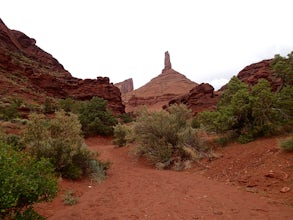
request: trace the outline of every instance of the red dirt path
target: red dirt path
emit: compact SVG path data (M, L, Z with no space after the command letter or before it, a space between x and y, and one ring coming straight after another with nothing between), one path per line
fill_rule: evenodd
M101 159L105 160L109 159L113 163L108 173L107 179L100 184L91 185L90 181L86 180L75 182L60 180L60 185L61 189L57 198L51 203L41 204L37 206L37 210L44 215L50 220L70 220L79 219L94 220L119 219L123 220L134 219L217 219L293 219L293 209L292 205L286 205L272 202L271 198L260 195L262 194L248 192L239 187L207 177L209 171L204 175L197 169L191 169L183 172L169 171L160 171L153 168L144 161L135 159L129 152L132 147L114 148L109 139L91 138L86 141L89 147L101 153ZM62 197L68 189L75 191L75 195L79 196L79 200L77 204L72 206L67 206L63 204Z

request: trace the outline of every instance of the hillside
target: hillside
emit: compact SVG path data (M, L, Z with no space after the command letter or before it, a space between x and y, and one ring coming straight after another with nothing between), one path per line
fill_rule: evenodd
M47 99L63 99L69 97L80 100L86 100L91 99L94 95L108 100L108 104L112 111L118 114L123 113L125 108L122 102L120 90L111 83L109 78L105 77L98 77L95 79L86 79L84 80L73 77L54 57L37 46L35 39L31 38L19 31L9 29L0 18L0 91L1 99L15 97L23 99L26 103L41 104Z

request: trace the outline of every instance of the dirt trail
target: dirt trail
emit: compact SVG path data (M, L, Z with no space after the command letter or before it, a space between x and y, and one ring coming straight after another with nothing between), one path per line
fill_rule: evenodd
M89 188L89 181L84 181L77 183L62 181L63 189L70 188L74 190L80 197L78 203L72 206L65 206L62 201L60 196L50 204L41 205L38 209L41 213L46 215L49 220L54 220L95 219L100 220L113 219L159 219L254 219L292 219L293 213L293 208L270 203L270 199L255 194L238 189L234 186L227 185L224 183L211 180L201 175L198 171L192 170L180 172L172 171L160 171L154 169L144 162L135 160L129 152L130 148L124 148L114 149L109 140L103 140L96 138L86 140L89 147L99 151L102 159L108 159L113 163L108 173L108 178L100 184L96 184Z

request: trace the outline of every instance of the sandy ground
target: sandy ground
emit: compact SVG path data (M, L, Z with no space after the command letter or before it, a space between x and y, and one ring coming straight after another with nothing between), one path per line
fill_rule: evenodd
M244 168L250 172L249 166L239 167L238 160L244 160L240 155L245 155L243 149L239 151L233 146L227 149L227 155L222 149L222 158L212 161L203 161L202 168L195 167L189 170L180 172L172 171L162 171L154 169L144 160L137 160L130 152L132 147L114 148L110 139L94 138L85 140L89 147L101 153L100 159L110 160L112 164L106 180L99 184L92 183L88 180L74 181L60 180L60 191L58 196L53 202L36 205L37 210L50 220L95 219L99 220L130 219L201 219L273 219L293 219L293 206L291 202L292 190L286 193L281 193L274 189L279 189L282 184L274 187L266 193L259 193L264 185L259 183L253 187L244 185L249 183L250 177L245 184L239 180L244 176L234 177L232 171L236 168L238 173ZM74 195L79 197L78 203L71 206L65 205L61 199L68 190L74 191ZM288 162L287 166L292 172L293 162L293 154L285 156L284 160ZM284 184L293 184L292 173L285 180L278 180ZM273 139L266 141L265 147L270 148ZM262 144L258 144L261 151L267 151ZM269 170L258 166L265 174ZM229 167L233 167L230 175L228 171ZM264 176L270 180L276 178ZM234 154L238 156L233 161ZM250 180L254 180L253 173ZM256 173L258 176L264 174ZM224 168L223 164L228 164ZM247 149L251 148L248 144Z

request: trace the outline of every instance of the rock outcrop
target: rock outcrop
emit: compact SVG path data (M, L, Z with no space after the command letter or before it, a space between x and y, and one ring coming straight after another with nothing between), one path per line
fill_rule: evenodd
M115 86L119 88L122 95L127 93L133 91L134 87L133 84L133 80L134 79L130 78L126 80L125 80L122 82L121 82L114 84Z
M19 31L11 30L0 20L0 97L16 97L24 99L26 102L37 103L43 103L46 98L65 98L70 97L75 99L86 100L90 99L94 96L101 97L108 101L108 105L115 114L125 113L125 107L122 102L120 90L111 83L107 77L99 77L96 79L88 79L84 80L73 77L52 55L44 51L36 45L36 41Z
M191 109L194 115L204 110L213 110L215 109L220 98L220 94L218 92L214 92L214 89L210 84L206 83L200 83L202 84L196 86L192 89L186 94L171 100L166 107L165 105L164 108L173 104L177 103L178 104L182 104L180 103L187 105L187 107Z
M159 110L171 100L178 96L185 94L191 89L198 84L190 80L183 75L176 71L171 68L170 56L168 52L166 52L164 62L164 68L161 74L154 78L149 82L143 86L131 92L127 93L121 96L126 107L126 112L130 112L134 111L141 106L146 106L152 110Z
M4 23L0 18L0 41L1 51L5 50L11 54L25 56L33 62L38 63L39 65L47 67L48 65L52 69L60 74L60 76L71 77L71 74L63 68L63 66L50 54L44 51L36 45L36 40L27 36L23 33L19 31L15 30L10 30Z
M162 70L162 74L163 73L168 70L172 69L171 61L170 60L170 56L168 51L166 51L165 54L164 65L164 69Z
M270 58L269 60L265 60L247 66L242 70L238 73L237 77L242 81L248 84L249 85L255 85L258 81L258 80L262 78L268 80L270 83L273 91L275 91L280 87L282 82L280 78L277 78L273 76L273 72L271 66L270 66L272 61Z

